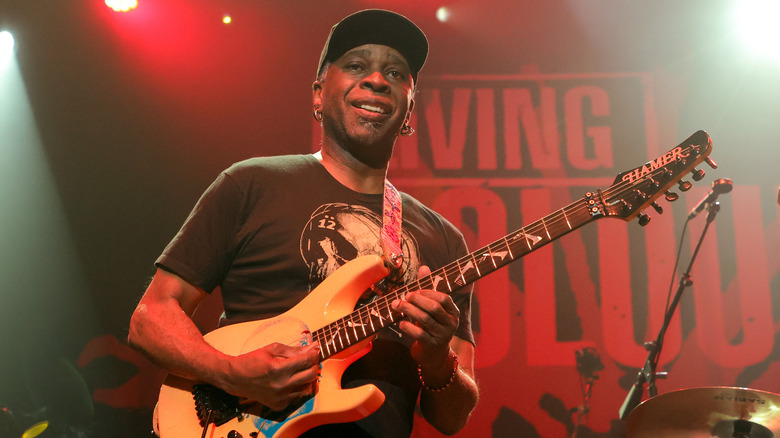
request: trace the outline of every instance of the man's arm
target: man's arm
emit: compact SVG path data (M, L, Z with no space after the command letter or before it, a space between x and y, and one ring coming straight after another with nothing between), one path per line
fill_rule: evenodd
M431 290L423 290L406 295L406 300L399 300L393 303L394 309L409 319L400 323L399 328L414 340L411 349L412 356L418 364L420 376L423 385L420 398L420 407L425 419L439 431L448 435L455 434L464 427L478 400L478 389L474 376L474 346L470 342L454 336L459 322L459 310L449 295ZM418 274L420 277L430 275L430 270L423 266Z
M194 381L209 383L237 396L257 401L273 409L283 409L294 399L309 392L318 371L318 346L291 347L276 343L239 356L229 356L210 346L204 339L190 317L206 295L204 291L190 284L174 274L159 268L131 318L128 343L167 371Z
M421 390L420 401L421 410L427 421L444 434L451 435L461 430L466 424L478 400L478 388L474 376L473 362L474 354L474 346L469 342L454 336L450 344L452 350L457 356L457 365L453 379L444 389L437 391L424 388ZM455 366L451 360L442 361L442 366L434 375L434 370L421 369L421 373L426 384L430 388L439 388L448 382Z

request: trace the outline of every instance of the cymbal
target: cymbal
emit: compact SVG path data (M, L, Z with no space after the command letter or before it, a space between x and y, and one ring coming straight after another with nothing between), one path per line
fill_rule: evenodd
M780 395L764 391L734 387L702 387L674 391L650 398L639 405L630 413L626 423L626 430L628 438L712 438L780 438Z

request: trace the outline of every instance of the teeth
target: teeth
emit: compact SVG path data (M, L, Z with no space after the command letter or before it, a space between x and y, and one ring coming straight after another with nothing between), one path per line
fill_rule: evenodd
M359 107L366 110L382 114L386 113L385 112L382 108L365 104L363 104L359 106Z

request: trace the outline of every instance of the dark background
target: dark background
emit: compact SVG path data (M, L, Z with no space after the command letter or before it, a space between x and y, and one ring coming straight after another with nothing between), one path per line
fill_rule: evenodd
M125 14L115 13L98 0L0 0L0 28L12 31L16 40L15 60L0 73L0 309L0 332L3 336L0 364L0 405L11 408L24 428L42 418L67 418L72 430L52 428L45 436L114 431L112 436L133 436L148 430L148 416L161 375L122 347L130 315L154 269L151 264L181 224L197 198L222 168L250 156L310 152L312 145L311 85L322 45L331 25L350 12L367 7L389 7L412 18L425 30L432 45L429 60L420 77L420 89L446 75L641 73L652 75L660 138L665 151L698 129L708 130L716 146L717 176L760 189L761 201L754 212L766 226L766 245L777 254L778 224L776 205L780 92L777 77L780 67L765 55L754 55L739 38L733 25L735 1L496 1L464 0L449 4L420 0L388 3L376 1L141 0L138 9ZM100 388L118 388L141 372L153 382L128 388L124 403L101 398ZM483 392L478 424L487 424L506 413L490 392ZM450 6L453 16L445 23L437 21L434 13L441 6ZM612 412L600 415L595 429L607 434ZM778 265L769 261L772 292L778 294ZM510 423L493 434L510 437ZM231 25L221 23L224 13L233 16ZM94 350L114 353L91 359ZM543 390L543 381L530 384Z

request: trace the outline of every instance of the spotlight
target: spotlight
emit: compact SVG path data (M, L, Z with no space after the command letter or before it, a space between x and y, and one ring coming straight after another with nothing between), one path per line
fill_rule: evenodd
M744 0L737 3L734 15L738 29L749 49L775 60L780 60L780 50L778 50L778 42L780 42L780 32L776 23L777 18L780 14L780 4L775 0Z
M0 31L0 62L4 62L12 57L14 51L14 47L15 43L13 36L10 32L6 31Z
M438 8L436 12L436 18L441 22L447 22L450 17L451 13L448 7L443 6L439 8Z
M232 18L229 14L225 14L222 19L222 22L225 24L229 24L232 22Z
M105 0L106 5L115 11L120 12L126 12L132 9L135 9L138 5L138 0Z

